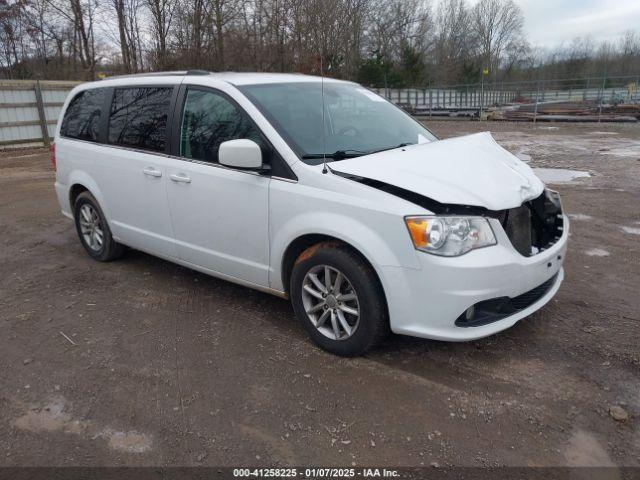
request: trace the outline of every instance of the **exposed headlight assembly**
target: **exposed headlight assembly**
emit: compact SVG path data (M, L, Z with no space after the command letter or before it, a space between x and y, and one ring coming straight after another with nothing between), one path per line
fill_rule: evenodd
M442 256L460 256L474 249L495 245L497 241L488 220L483 217L443 216L413 216L404 218L415 248L421 251Z

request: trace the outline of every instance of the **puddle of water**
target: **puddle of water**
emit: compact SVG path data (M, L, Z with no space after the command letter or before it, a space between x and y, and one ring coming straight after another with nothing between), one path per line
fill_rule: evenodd
M515 155L522 161L526 163L530 163L532 160L532 156L522 152L517 152Z
M585 255L592 256L605 257L610 255L611 254L607 251L602 249L596 248L585 251Z
M59 432L90 437L91 439L102 438L107 440L108 446L112 449L132 453L144 453L152 448L152 436L134 431L120 432L107 427L99 431L93 422L75 419L65 411L66 401L62 398L56 398L43 406L30 408L26 413L13 422L18 429L34 432Z
M623 157L630 157L634 158L636 157L640 157L640 148L634 147L628 148L615 148L608 150L598 152L604 155L609 155Z
M589 215L579 213L573 214L568 214L568 215L570 219L578 221L585 221L592 220L593 217Z
M114 431L110 429L105 429L96 436L106 436L110 448L131 453L143 453L151 449L152 441L150 437L151 436L133 431L126 432Z
M536 159L558 156L558 152L562 152L566 155L584 156L599 155L605 155L622 158L631 158L640 157L640 141L624 138L617 135L604 134L584 136L564 135L557 133L539 131L536 135L508 132L497 133L496 137L501 143L512 151L531 155Z
M615 466L607 452L594 436L590 433L579 429L574 432L565 449L564 454L568 466L579 467L613 467Z
M638 235L640 235L640 228L629 227L627 226L621 226L622 230L626 233Z
M590 172L557 168L534 168L534 173L544 182L557 184L570 183L577 179L591 177Z
M619 133L618 132L600 131L594 131L589 133L592 135L619 135Z
M57 399L40 408L34 408L30 410L22 416L15 420L15 425L20 429L35 432L50 432L61 431L66 433L81 434L87 427L86 423L78 420L74 420L69 414L64 411L65 405L63 400Z

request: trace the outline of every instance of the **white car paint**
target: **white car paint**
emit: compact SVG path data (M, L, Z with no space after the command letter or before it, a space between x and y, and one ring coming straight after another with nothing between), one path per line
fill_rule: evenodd
M244 172L192 162L180 162L167 168L168 174L190 179L188 183L170 181L167 185L167 194L178 255L183 261L215 271L225 273L254 284L268 286L269 230L269 178Z
M258 169L262 167L262 153L259 145L252 140L242 139L237 139L224 142L220 145L219 152L219 162L223 165L234 168L245 169Z
M370 155L332 163L333 170L382 181L433 198L439 202L481 206L491 210L500 210L518 207L525 201L538 197L544 189L544 185L535 175L530 167L496 143L489 131L435 142L414 145Z
M297 75L230 74L124 77L81 85L72 91L63 108L55 137L57 164L55 188L63 214L71 218L70 189L78 183L90 190L102 207L116 240L132 247L215 276L285 297L282 264L286 249L301 235L322 234L347 242L366 258L378 275L387 300L391 329L397 333L450 341L473 340L507 328L544 305L554 295L563 279L562 265L568 237L568 220L565 215L563 236L549 249L528 258L517 253L498 220L490 219L498 244L455 257L439 257L415 250L403 219L407 216L434 213L405 199L340 176L330 170L376 179L430 197L442 203L467 204L495 210L515 207L541 193L544 185L526 165L497 145L487 133L417 145L331 163L329 173L323 173L322 165L310 165L301 161L288 143L237 86L261 83L320 82L320 78ZM60 124L68 103L78 91L89 88L161 84L169 82L215 88L232 97L248 114L296 175L295 181L196 162L187 162L170 156L69 139L60 135ZM495 297L521 295L558 273L549 292L528 308L502 320L481 327L463 328L455 326L454 320L472 304Z

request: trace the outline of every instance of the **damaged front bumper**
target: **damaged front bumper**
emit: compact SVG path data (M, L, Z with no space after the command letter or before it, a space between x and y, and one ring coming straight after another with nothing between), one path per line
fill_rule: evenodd
M563 264L569 233L569 222L567 216L562 214L562 234L550 247L534 255L524 256L516 250L498 219L489 219L499 242L495 246L472 251L459 257L447 258L418 253L423 268L418 270L395 267L380 267L381 278L386 293L391 322L391 328L395 333L447 341L467 341L489 336L512 326L517 322L538 310L553 298L564 278ZM468 315L471 308L473 315ZM468 323L463 323L468 317Z

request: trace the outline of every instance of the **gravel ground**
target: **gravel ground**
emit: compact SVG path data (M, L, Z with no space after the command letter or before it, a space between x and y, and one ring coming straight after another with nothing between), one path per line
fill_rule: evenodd
M442 137L490 129L498 141L535 167L560 168L589 172L590 176L553 186L562 193L565 210L572 215L572 233L566 265L567 278L557 297L545 308L504 333L477 342L454 344L395 336L363 358L341 359L325 353L308 342L287 301L221 281L132 250L118 263L94 263L79 246L72 224L58 212L48 154L43 149L0 152L0 328L0 466L39 465L217 465L336 465L441 466L640 465L640 127L623 125L525 124L438 121L427 124Z

